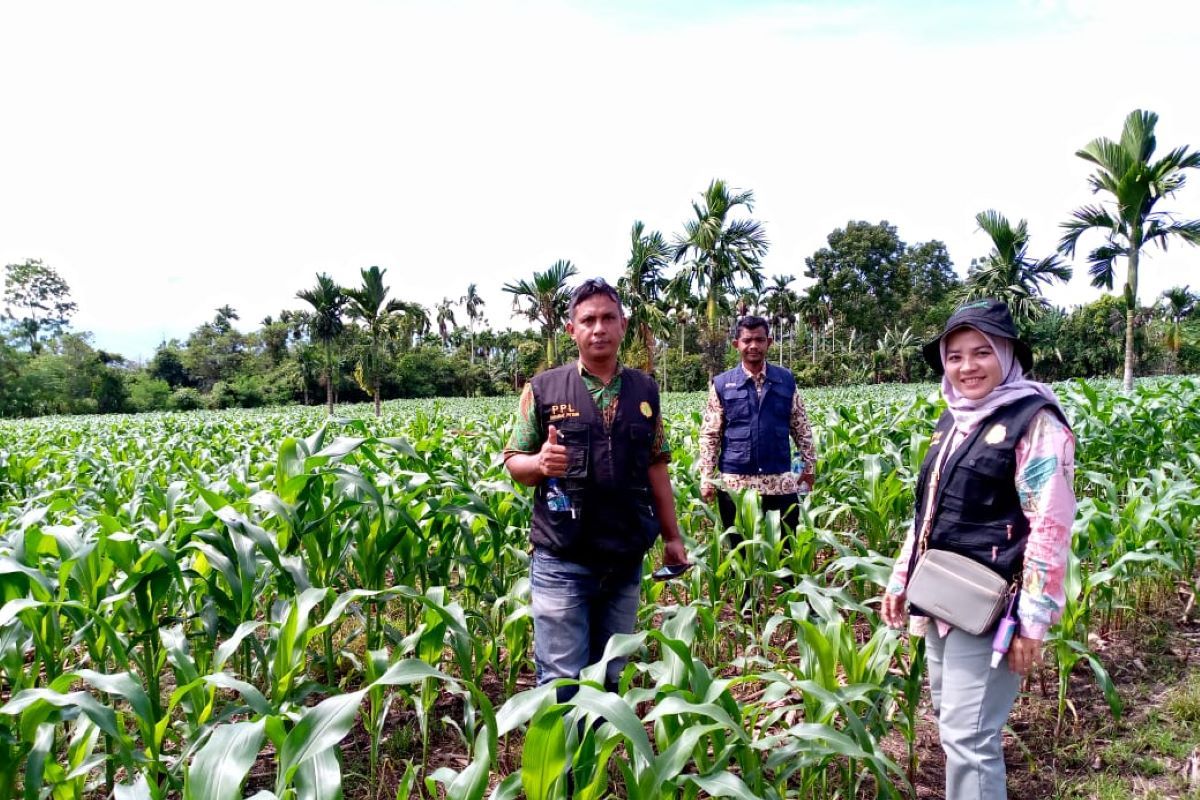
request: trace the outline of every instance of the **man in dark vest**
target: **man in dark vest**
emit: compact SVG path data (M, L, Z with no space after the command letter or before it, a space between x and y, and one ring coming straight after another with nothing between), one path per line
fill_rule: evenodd
M664 436L657 383L642 372L621 367L617 357L627 323L616 291L601 279L589 279L574 290L569 304L567 330L579 349L579 360L534 376L520 398L516 426L504 454L506 468L517 482L535 487L531 539L534 548L531 573L535 660L539 685L561 678L577 678L582 668L599 660L612 633L633 633L636 620L644 555L661 534L666 564L683 564L688 558L679 532L667 465L670 455ZM617 658L608 664L605 685L614 690L625 661ZM575 693L559 691L560 700Z
M754 489L760 494L763 511L779 510L785 524L794 529L799 520L798 493L811 491L814 478L815 455L811 429L803 402L791 371L768 363L766 357L772 342L767 321L757 316L743 316L734 329L734 345L742 360L738 366L713 378L700 434L701 497L710 504L716 498L723 525L727 528L734 524L736 513L735 504L725 489L740 490ZM789 439L795 444L802 462L793 469Z

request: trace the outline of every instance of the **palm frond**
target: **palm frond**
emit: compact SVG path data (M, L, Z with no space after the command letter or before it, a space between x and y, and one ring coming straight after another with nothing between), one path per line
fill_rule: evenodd
M1090 142L1082 149L1076 152L1076 156L1094 164L1114 178L1127 174L1133 163L1128 152L1119 144L1106 137L1100 137Z
M1108 244L1095 248L1089 255L1089 266L1088 270L1091 277L1091 283L1094 287L1112 290L1114 281L1114 262L1116 258L1126 255L1126 249L1116 244Z
M1156 147L1156 140L1154 131L1159 116L1154 112L1137 109L1130 113L1126 118L1121 136L1120 146L1128 155L1130 159L1136 162L1147 162L1153 154Z
M1083 233L1093 229L1103 229L1110 235L1119 230L1119 223L1104 207L1088 205L1075 210L1072 214L1073 219L1059 225L1066 231L1061 238L1058 247L1059 252L1068 257L1073 257L1078 240Z
M1171 238L1178 237L1192 245L1200 245L1200 220L1177 221L1164 216L1156 216L1147 226L1143 240L1144 244L1154 241L1165 251Z

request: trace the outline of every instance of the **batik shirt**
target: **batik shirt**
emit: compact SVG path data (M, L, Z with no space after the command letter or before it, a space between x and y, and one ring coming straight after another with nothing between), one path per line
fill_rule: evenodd
M700 472L702 484L715 484L724 431L724 410L716 389L711 382L700 434ZM807 486L801 483L799 474L788 472L779 474L753 475L720 474L719 479L724 488L740 491L754 489L761 495L785 495L807 490ZM788 432L805 462L805 472L811 474L815 467L815 452L811 428L799 389L794 392ZM763 370L751 377L760 400L766 380L766 364Z
M527 383L519 399L517 416L513 432L503 452L503 457L505 461L513 455L534 453L539 451L548 434L541 427L531 383ZM610 430L617 411L622 382L620 365L611 381L607 384L586 370L581 361L577 361L577 366L585 387L592 397L601 413L603 424L606 432ZM652 463L667 463L670 459L670 450L665 436L661 413L655 417L655 433L652 445Z
M1042 641L1050 626L1060 618L1065 602L1065 574L1068 563L1076 505L1073 487L1075 442L1072 433L1053 412L1042 410L1036 414L1027 431L1015 448L1016 486L1024 513L1031 526L1025 549L1022 588L1018 611L1021 636ZM914 529L911 525L893 569L886 592L895 595L903 594L908 580L909 563L915 539ZM924 635L929 617L910 617L910 633ZM960 445L969 434L955 429L952 440L953 447ZM937 619L940 634L944 637L952 626Z

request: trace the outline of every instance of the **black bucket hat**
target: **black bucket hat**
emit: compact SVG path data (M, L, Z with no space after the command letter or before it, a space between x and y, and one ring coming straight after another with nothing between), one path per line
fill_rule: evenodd
M941 358L940 343L947 334L961 327L972 327L992 336L1002 337L1012 341L1015 355L1024 370L1031 370L1033 363L1032 353L1028 344L1019 339L1017 330L1008 307L1001 301L993 299L985 299L966 303L955 310L948 320L942 332L938 337L924 345L922 351L925 359L937 375L943 374L944 370Z

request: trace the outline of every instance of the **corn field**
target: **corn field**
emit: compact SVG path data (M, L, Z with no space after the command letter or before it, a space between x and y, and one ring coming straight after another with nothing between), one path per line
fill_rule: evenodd
M365 408L347 407L330 422L315 408L0 422L0 798L320 799L378 795L382 774L397 798L834 798L911 796L918 701L923 683L921 644L881 624L876 602L911 516L914 480L940 408L932 387L886 386L807 392L819 456L817 486L792 533L750 493L738 498L740 545L732 551L700 495L696 464L702 395L668 395L664 403L681 529L696 567L682 580L644 584L638 634L613 638L607 656L628 655L619 694L603 692L604 664L588 667L569 703L533 683L528 568L529 492L510 481L499 455L512 426L513 399L394 403L378 421ZM1064 620L1051 633L1046 669L1057 675L1060 736L1072 726L1071 674L1091 674L1117 716L1123 706L1089 634L1117 624L1146 587L1194 587L1200 498L1200 386L1190 380L1143 381L1130 396L1105 381L1056 386L1077 432L1079 506ZM880 743L899 732L908 755L891 758Z

